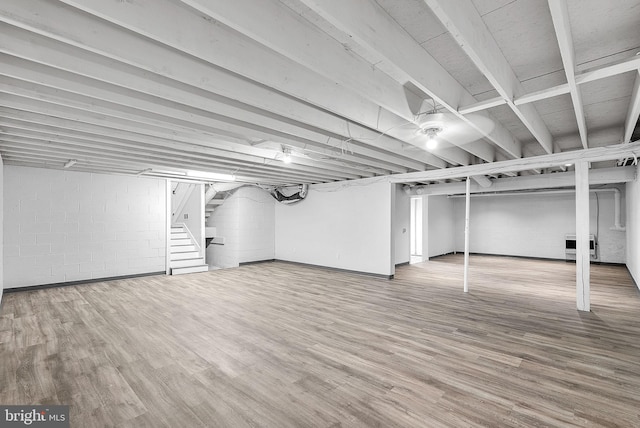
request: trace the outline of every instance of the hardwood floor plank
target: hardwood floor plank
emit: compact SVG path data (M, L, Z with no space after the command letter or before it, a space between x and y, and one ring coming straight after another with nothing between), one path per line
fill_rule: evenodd
M465 426L638 427L640 421L640 297L623 266L592 265L591 313L575 311L575 264L501 257L471 256L470 293L463 294L461 256L446 256L424 263L399 267L393 280L280 262L266 263L193 275L148 277L8 294L4 296L0 316L0 402L4 404L71 404L72 426L163 427L458 427Z

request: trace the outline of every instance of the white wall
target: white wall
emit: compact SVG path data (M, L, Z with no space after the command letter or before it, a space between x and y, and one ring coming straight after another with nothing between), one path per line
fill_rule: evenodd
M239 263L243 263L266 260L273 260L275 256L275 210L276 200L266 191L257 187L244 187L239 189L234 196L238 197L239 209L239 235L238 258Z
M640 179L636 177L635 181L626 184L626 198L627 238L627 250L626 265L635 281L637 286L640 287Z
M393 228L395 247L395 263L396 265L410 262L410 203L411 197L402 190L403 185L400 184L396 186L395 210L394 223Z
M307 198L294 205L276 204L275 216L276 222L276 259L391 276L394 272L394 261L395 243L392 237L393 206L395 199L395 186L385 182L377 182L371 183L354 181L310 186Z
M11 166L5 166L4 171L4 281L7 288L165 271L165 240L166 198L164 180Z
M470 252L478 253L561 259L565 259L565 235L575 233L575 195L571 194L541 195L530 194L519 196L471 197L470 234ZM625 232L609 230L614 224L614 197L612 192L598 194L598 205L594 193L590 194L590 233L597 234L599 249L598 261L614 263L625 263ZM456 241L456 251L464 251L464 219L465 203L464 198L454 198Z
M0 227L0 306L1 305L3 293L4 285L4 271L3 252L4 246L3 227ZM3 210L4 194L4 170L3 160L0 154L0 226L4 223L4 214Z
M426 247L428 250L427 254L429 258L454 252L455 247L455 239L454 204L452 199L445 196L428 196L428 214L426 219L428 232L427 237L428 243Z
M207 263L211 266L226 268L236 267L241 263L265 260L271 260L275 258L275 200L268 192L256 187L248 186L239 188L216 209L207 221L207 225L216 227L217 235L225 239L224 245L211 244L207 249Z

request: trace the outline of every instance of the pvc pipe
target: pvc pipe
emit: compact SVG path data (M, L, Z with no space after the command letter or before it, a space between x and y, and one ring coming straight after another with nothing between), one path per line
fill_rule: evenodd
M466 192L465 221L465 241L464 264L464 292L468 293L469 288L468 283L469 253L469 241L470 205L470 185L471 181L469 177L467 177L466 184Z

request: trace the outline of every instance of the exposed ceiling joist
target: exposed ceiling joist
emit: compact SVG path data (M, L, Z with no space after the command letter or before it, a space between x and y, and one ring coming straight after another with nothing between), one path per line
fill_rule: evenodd
M575 172L567 172L537 175L498 178L492 181L492 185L489 189L479 184L471 183L470 193L515 191L523 190L546 189L564 187L570 187L575 185ZM631 166L626 167L604 168L590 171L589 176L589 185L598 185L631 182L635 179L635 167ZM466 193L466 183L461 182L459 183L448 183L419 186L422 195L449 195ZM418 190L414 187L411 192Z
M588 148L587 130L584 110L581 92L576 82L575 70L576 68L574 49L568 10L566 0L548 0L550 10L559 47L570 92L582 145L585 149Z
M579 85L615 76L621 74L640 69L640 56L633 57L604 66L595 68L581 73L575 73L575 83ZM515 105L520 105L543 100L570 93L570 85L567 83L562 84L527 93L514 99ZM506 104L506 100L501 97L494 97L490 99L470 104L460 108L459 112L463 114L467 114L495 107Z
M350 37L357 43L396 69L399 74L459 118L480 133L485 133L473 121L458 112L458 108L462 105L474 103L476 99L461 85L395 21L376 4L365 0L358 0L346 2L338 0L302 0L303 3ZM521 144L498 122L492 132L485 137L513 157L521 157ZM466 145L466 149L483 160L491 162L495 157L491 148L485 142L478 142L473 145Z
M628 110L625 122L625 128L624 133L623 142L626 143L630 142L633 134L638 122L640 115L640 71L638 71L635 76L634 85Z
M522 95L525 91L497 44L489 32L471 0L464 1L430 0L424 0L464 51L487 78L505 101L547 153L553 153L553 140L551 134L533 105L516 106L513 101L515 97Z
M598 162L622 159L628 157L640 157L640 141L627 144L620 144L560 153L549 154L520 159L514 159L505 161L454 168L413 173L399 174L388 177L391 183L409 183L419 181L430 181L482 175L502 174L510 172L516 172L534 169L543 169L580 161L591 162Z
M159 164L168 170L234 171L244 179L270 185L378 178L385 175L432 174L432 168L445 171L445 179L458 180L467 167L516 158L530 158L552 150L569 151L585 147L587 124L591 148L629 140L638 118L640 55L624 59L640 50L640 33L627 30L640 20L640 10L629 0L610 5L594 2L580 10L574 0L542 2L501 2L497 9L480 0L443 1L351 0L146 0L105 2L101 0L5 0L0 3L0 150L7 163L60 168L74 158L79 161L67 170L137 174ZM493 175L541 174L545 167L529 162L517 170L503 170ZM578 101L581 93L586 104L574 125L574 111L568 98L548 99L571 92ZM537 32L554 25L558 37ZM554 23L548 8L563 7ZM291 154L292 165L283 162L285 152ZM566 61L556 54L558 44ZM606 165L597 158L596 169Z
M491 187L493 183L487 176L483 175L476 175L471 177L475 182L483 188L487 188Z
M339 124L343 131L350 132L350 126L358 130L357 124L362 124L371 128L385 130L389 128L385 123L380 124L380 113L378 105L366 102L364 97L354 93L350 95L355 102L339 102L351 93L350 87L337 87L311 69L287 60L256 43L248 42L224 26L211 24L173 2L162 0L140 0L133 3L113 3L93 0L73 1L64 1L68 4L122 26L128 29L227 70L276 89L299 99L312 102L332 112L353 120L354 124ZM395 103L396 108L405 99L403 89L382 73L377 72L372 75L371 68L363 69L362 63L352 60L348 64L351 68L352 77L357 70L366 74L366 81L374 80L371 85L363 88L361 92L376 93L372 87L384 89L381 98L394 100L402 94L402 100ZM428 164L441 168L446 166L444 162L426 151L416 156L425 159ZM166 29L172 27L189 28L191 33L199 35L193 39ZM138 19L140 10L146 10L145 20ZM318 119L310 117L304 123L312 123ZM317 88L317 92L309 93L309 87ZM223 47L217 40L225 40ZM236 6L232 4L228 9L234 10ZM357 139L349 134L343 137ZM371 138L380 139L379 133ZM404 113L408 111L405 100ZM325 43L324 48L333 47ZM288 80L281 78L289 74ZM351 82L358 80L351 77Z

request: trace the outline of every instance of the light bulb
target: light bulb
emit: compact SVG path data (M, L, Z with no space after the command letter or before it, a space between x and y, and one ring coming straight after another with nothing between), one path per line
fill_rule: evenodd
M438 145L438 142L434 137L430 137L427 141L426 145L427 149L431 150L435 149Z
M286 164L290 164L292 161L290 153L286 152L285 151L283 158L283 162Z

